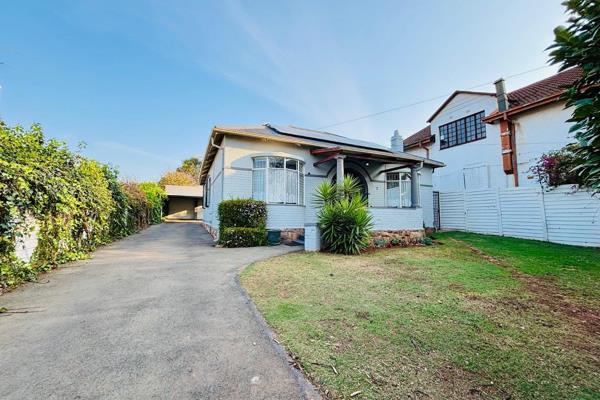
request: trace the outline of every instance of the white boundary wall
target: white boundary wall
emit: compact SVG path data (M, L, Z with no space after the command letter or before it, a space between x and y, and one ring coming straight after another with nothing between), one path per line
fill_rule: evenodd
M572 245L600 247L600 196L592 196L590 192L585 190L575 190L570 186L563 186L547 191L537 188L501 188L472 191L440 192L440 220L442 230L459 230L478 233L500 235L547 241Z

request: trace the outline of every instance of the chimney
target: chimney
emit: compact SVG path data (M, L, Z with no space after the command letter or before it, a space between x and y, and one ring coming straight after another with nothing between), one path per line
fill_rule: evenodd
M397 152L403 152L404 150L403 137L399 134L398 130L394 130L394 134L391 139L391 147L392 151Z
M502 77L496 81L494 83L496 91L497 103L499 112L503 112L507 110L509 106L508 97L506 92L505 81Z

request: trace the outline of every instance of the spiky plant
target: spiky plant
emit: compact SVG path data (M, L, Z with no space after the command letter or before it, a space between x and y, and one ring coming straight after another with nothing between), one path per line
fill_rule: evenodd
M318 215L319 225L325 249L335 253L350 254L358 254L368 246L372 227L372 216L367 212L368 201L360 194L360 187L357 180L347 175L340 186L336 185L330 182L324 182L320 184L316 191L314 203L321 208Z

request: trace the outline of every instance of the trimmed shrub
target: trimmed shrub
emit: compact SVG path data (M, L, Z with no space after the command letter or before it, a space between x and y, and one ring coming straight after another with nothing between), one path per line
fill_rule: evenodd
M237 199L233 200L227 200L220 203L218 208L220 228L239 227L264 228L266 224L267 211L265 202L251 199Z
M218 209L220 225L220 229L219 244L225 247L244 247L261 246L266 245L267 241L266 230L266 220L267 212L265 202L249 199L234 199L220 202Z
M227 227L220 230L219 243L225 247L244 247L263 246L267 244L267 236L266 229L263 227L254 228L248 227Z

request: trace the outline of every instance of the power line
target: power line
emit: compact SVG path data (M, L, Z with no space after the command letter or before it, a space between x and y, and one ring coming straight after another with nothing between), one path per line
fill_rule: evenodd
M342 121L317 128L321 130L350 123L384 114L387 113L407 108L437 100L450 96L453 93L449 93L402 105L377 112ZM506 76L505 79L509 79L550 67L552 65L545 65L539 67L514 74ZM469 87L463 90L469 90L493 84L495 80Z

